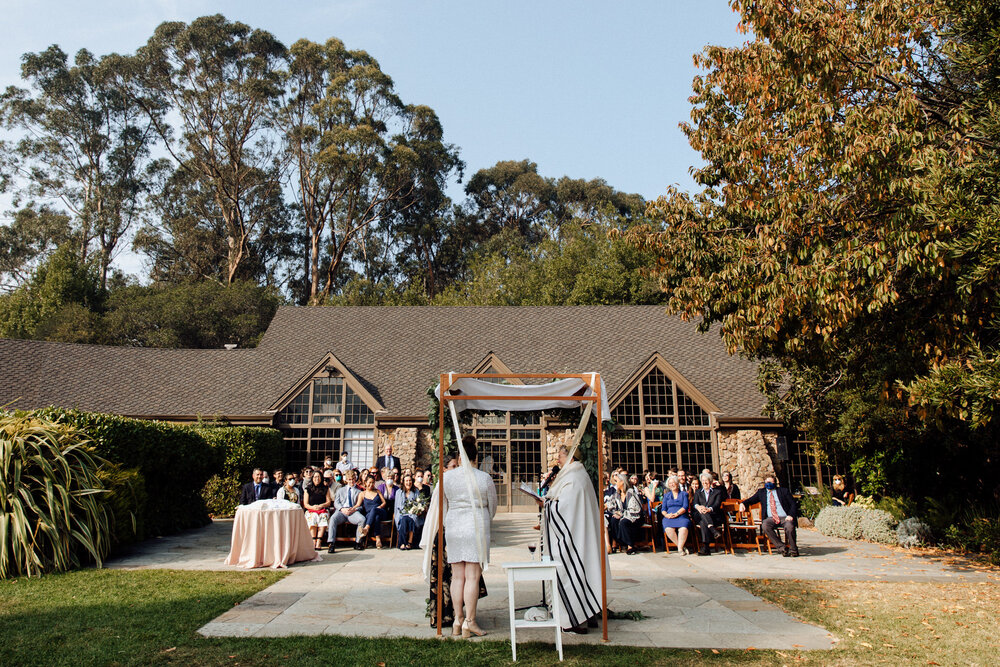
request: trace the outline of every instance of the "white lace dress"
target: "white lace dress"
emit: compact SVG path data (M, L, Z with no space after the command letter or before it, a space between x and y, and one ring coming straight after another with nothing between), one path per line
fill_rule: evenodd
M489 474L477 469L472 469L474 484L479 488L479 499L474 495L470 498L465 473L461 467L444 472L443 480L446 508L444 519L447 559L448 563L467 562L489 562L489 548L491 537L490 526L497 507L497 497L495 485ZM486 553L480 555L474 517L478 513L480 521Z

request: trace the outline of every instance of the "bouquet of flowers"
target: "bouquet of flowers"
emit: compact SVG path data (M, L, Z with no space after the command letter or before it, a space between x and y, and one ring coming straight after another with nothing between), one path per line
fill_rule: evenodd
M428 507L427 501L422 494L417 494L416 498L406 501L402 508L402 513L417 516L423 515L427 511Z

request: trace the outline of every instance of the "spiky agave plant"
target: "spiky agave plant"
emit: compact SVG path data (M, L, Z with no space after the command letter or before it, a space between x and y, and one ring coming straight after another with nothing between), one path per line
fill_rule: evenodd
M110 547L109 521L103 497L106 493L96 473L104 461L92 453L89 439L74 427L60 424L25 413L9 414L0 413L0 579L23 575L36 576L53 571L65 571L78 566L87 555L100 566Z

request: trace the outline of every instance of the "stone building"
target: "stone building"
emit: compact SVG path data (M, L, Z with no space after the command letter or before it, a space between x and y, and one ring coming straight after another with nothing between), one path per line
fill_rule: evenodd
M405 466L428 464L431 456L427 393L442 372L521 373L599 372L605 382L616 427L605 442L610 464L636 471L674 468L732 470L740 486L755 489L764 474L783 464L793 478L811 475L813 466L800 442L792 437L788 453L779 444L784 425L761 416L764 399L756 387L756 365L727 355L716 330L700 334L694 325L666 315L659 306L573 306L563 307L280 307L257 348L225 350L170 350L113 347L0 339L0 405L26 409L53 405L178 422L206 420L277 427L285 435L289 467L315 463L346 449L357 465L369 465L390 443ZM471 426L492 465L503 505L511 510L519 504L513 489L523 481L534 482L554 458L558 445L570 437L570 425L539 413L475 414Z

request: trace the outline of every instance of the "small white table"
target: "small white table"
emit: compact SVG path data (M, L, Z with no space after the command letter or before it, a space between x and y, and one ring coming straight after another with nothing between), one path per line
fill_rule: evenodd
M544 557L542 561L535 561L508 563L500 564L508 573L508 595L512 652L512 659L516 662L516 630L520 628L555 628L555 641L560 661L564 660L561 637L561 609L557 586L557 568L560 562ZM551 614L549 619L544 621L529 621L516 618L516 606L514 592L514 584L518 581L534 581L551 582Z

